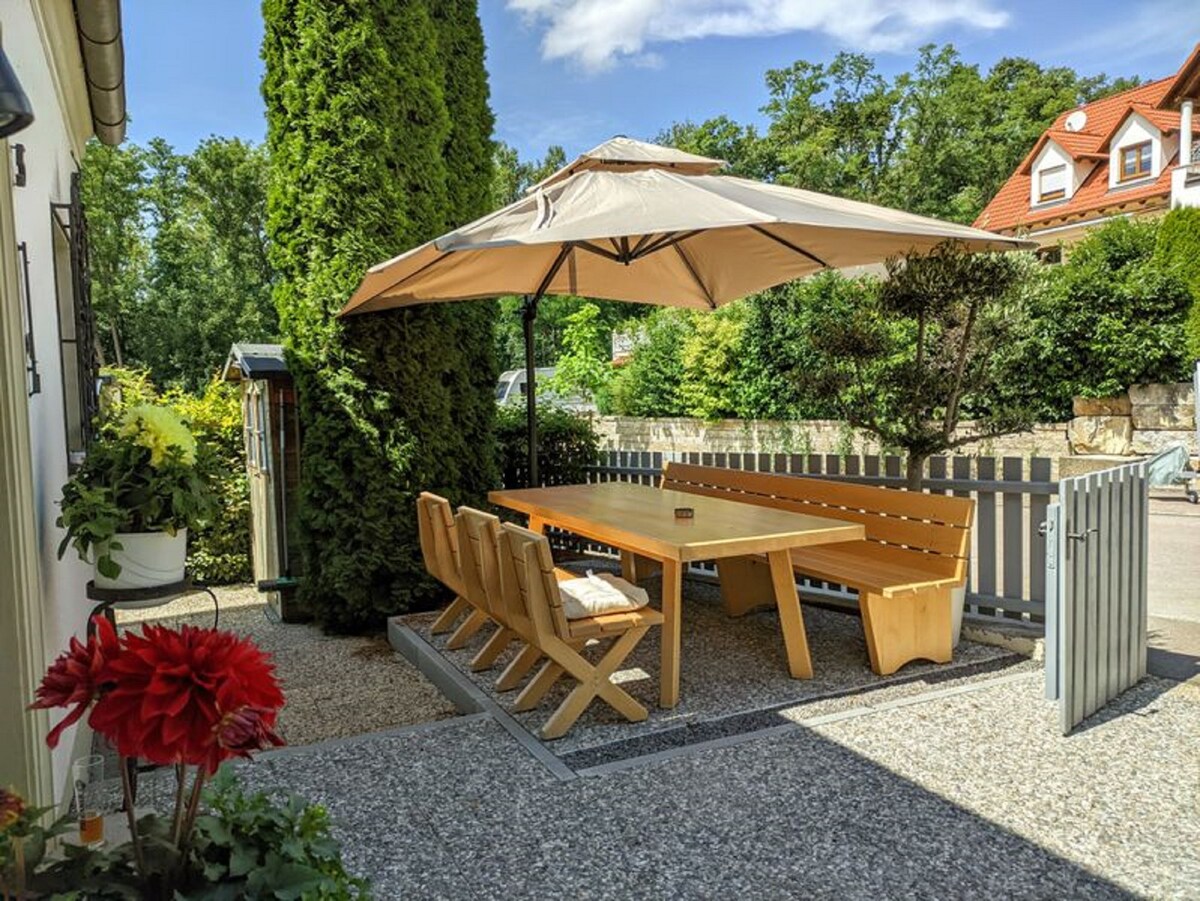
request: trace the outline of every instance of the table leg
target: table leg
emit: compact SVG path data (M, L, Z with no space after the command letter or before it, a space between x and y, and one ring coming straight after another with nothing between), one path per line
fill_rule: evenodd
M661 628L661 669L660 708L672 708L676 706L679 698L680 684L681 618L682 564L675 560L664 560L662 566L662 612L665 620Z
M543 534L545 530L545 524L542 518L529 515L528 528L529 530L538 534Z
M788 661L789 670L793 678L813 678L812 666L790 554L787 550L769 552L768 556L775 595Z

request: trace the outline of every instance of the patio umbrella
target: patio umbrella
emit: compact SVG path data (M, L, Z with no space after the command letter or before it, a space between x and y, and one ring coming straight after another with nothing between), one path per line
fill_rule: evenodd
M533 332L538 300L545 295L573 295L707 310L819 270L877 263L894 256L927 251L947 240L957 240L971 250L1008 250L1030 246L1027 242L944 221L819 193L718 174L724 162L618 136L595 148L535 186L523 198L491 214L370 269L340 316L427 303L522 295L528 393L530 483L537 483Z

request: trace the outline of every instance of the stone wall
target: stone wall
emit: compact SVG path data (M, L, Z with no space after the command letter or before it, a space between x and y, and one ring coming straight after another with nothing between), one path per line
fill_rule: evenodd
M1196 433L1194 388L1190 383L1161 385L1136 385L1119 397L1098 399L1076 398L1074 404L1075 418L1071 421L1068 433L1071 453L1078 455L1132 456L1153 454L1177 443L1185 444L1192 455L1200 454Z
M804 421L720 420L712 422L688 418L644 418L607 416L595 419L602 449L667 452L869 454L881 452L878 443L872 436L857 432L839 421L812 420ZM1070 453L1066 424L1037 425L1028 432L964 446L959 453L993 456L1044 456L1056 458Z

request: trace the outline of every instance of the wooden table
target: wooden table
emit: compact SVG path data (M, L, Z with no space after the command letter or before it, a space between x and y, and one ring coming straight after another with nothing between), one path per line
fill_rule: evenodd
M862 524L768 508L741 502L628 483L605 483L490 492L490 502L529 515L529 529L539 532L550 525L623 550L623 556L635 554L660 562L662 569L662 612L665 618L662 639L660 707L671 708L678 703L680 679L681 611L682 571L688 562L767 555L791 675L796 678L812 678L812 668L790 554L793 548L865 538ZM696 512L693 519L676 519L674 509L688 506Z

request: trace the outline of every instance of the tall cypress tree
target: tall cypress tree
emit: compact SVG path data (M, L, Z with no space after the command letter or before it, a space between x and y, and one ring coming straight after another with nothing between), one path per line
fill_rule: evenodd
M368 267L436 235L457 219L450 188L460 182L444 157L452 132L440 28L422 0L264 0L264 82L272 171L268 208L273 258L281 277L275 296L297 386L304 430L298 534L305 558L301 595L324 625L343 631L379 626L386 615L432 603L438 589L423 575L413 506L416 492L428 488L456 502L479 501L481 492L494 482L490 319L441 305L335 319ZM490 115L476 120L476 127L490 130ZM481 368L489 373L487 382L471 373Z

